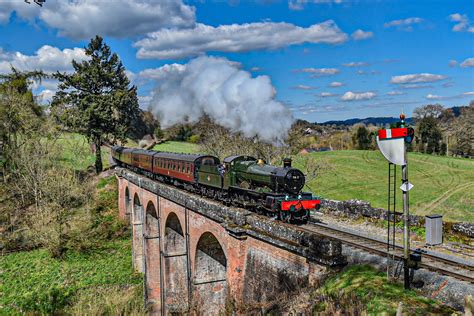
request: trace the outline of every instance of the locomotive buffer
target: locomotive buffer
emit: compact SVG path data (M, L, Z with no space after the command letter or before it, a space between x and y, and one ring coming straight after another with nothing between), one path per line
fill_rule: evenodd
M421 259L419 252L410 255L409 218L409 191L413 188L412 184L408 182L408 169L406 155L406 143L412 143L414 132L413 128L405 127L405 115L402 113L396 128L382 129L378 131L377 142L380 151L389 162L388 219L387 244L388 257L390 253L390 228L391 214L393 217L392 248L395 249L395 236L394 232L397 212L395 212L396 192L395 182L396 172L396 165L402 166L402 184L400 188L403 193L403 221L404 225L403 234L403 249L404 285L406 289L410 289L410 280L413 275L410 275L410 269L416 269ZM387 270L389 264L387 259ZM392 208L393 213L389 212ZM391 195L393 193L393 200Z

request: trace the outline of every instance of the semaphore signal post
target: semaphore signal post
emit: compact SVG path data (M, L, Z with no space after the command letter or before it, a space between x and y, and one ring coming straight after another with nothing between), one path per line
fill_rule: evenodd
M380 150L389 163L389 171L388 180L389 184L388 193L388 216L387 245L387 255L389 258L390 252L390 221L393 216L392 237L392 250L395 250L395 219L397 214L395 210L396 200L396 165L402 166L402 184L400 188L403 194L403 221L404 225L403 234L403 247L404 285L407 290L410 286L410 268L415 268L421 259L418 253L413 255L410 254L409 217L409 191L413 186L408 180L408 169L406 149L406 144L412 142L414 134L414 128L406 127L405 120L405 116L402 112L400 116L400 120L395 128L384 129L378 130L377 143ZM387 268L389 263L387 262Z

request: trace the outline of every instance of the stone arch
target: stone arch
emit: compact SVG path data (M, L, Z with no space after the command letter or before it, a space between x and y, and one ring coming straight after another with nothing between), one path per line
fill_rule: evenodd
M132 245L133 259L134 269L139 272L144 272L143 267L144 258L143 257L143 207L139 197L137 193L135 193L133 201L132 220L131 219L132 227Z
M168 216L165 223L164 241L165 263L165 287L166 303L165 305L170 313L180 313L188 311L188 300L187 261L186 242L181 224L177 215L173 211Z
M147 298L150 303L155 303L160 302L160 292L155 289L160 289L160 236L159 224L157 212L155 206L152 201L149 201L146 208L145 217L145 234L144 232L145 240L145 250L144 248L145 259L146 277L145 281Z
M194 270L194 295L195 305L200 306L200 313L211 315L217 314L223 311L225 307L226 296L227 292L227 257L221 245L215 236L211 232L206 232L201 235L197 244L197 248L195 253Z

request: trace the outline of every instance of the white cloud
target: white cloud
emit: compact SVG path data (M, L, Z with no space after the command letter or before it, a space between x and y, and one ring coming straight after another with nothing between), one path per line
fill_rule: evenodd
M377 95L375 93L371 92L353 93L355 92L349 91L345 93L344 94L341 98L341 100L346 101L351 101L368 100L373 98Z
M330 76L338 74L340 72L339 69L335 68L302 68L304 69L295 70L295 72L299 72L308 73L312 74L313 77L326 76Z
M336 96L336 94L328 92L322 92L318 95L321 97L329 97Z
M169 67L167 71L163 71L164 76L159 80L150 103L151 110L159 119L164 128L180 122L195 122L205 115L214 120L219 124L235 132L239 132L248 137L258 136L261 140L272 141L283 140L292 124L293 118L290 111L281 103L275 100L276 91L268 76L258 76L253 78L250 72L242 70L239 65L224 58L201 56L184 65L184 71L178 67ZM262 125L262 118L266 120Z
M402 84L398 87L404 89L420 89L433 88L433 86L432 85L416 84Z
M364 31L360 29L359 29L355 31L351 34L351 35L353 39L357 41L359 40L363 40L368 39L374 36L374 33L370 31Z
M138 78L142 79L155 80L161 80L165 78L169 78L169 76L174 75L179 75L184 72L186 67L185 66L181 64L174 63L172 64L167 64L161 67L157 68L153 68L145 69L139 72L138 74Z
M397 76L392 76L391 80L390 82L394 84L420 83L433 82L434 82L446 79L447 77L443 75L432 74L428 73L420 73L418 74L412 74Z
M339 4L343 2L342 0L289 0L288 2L288 6L290 10L303 10L305 5L309 3L318 4L330 4L332 3Z
M301 85L297 85L293 87L293 89L306 90L311 90L316 89L316 87L305 85L299 84Z
M249 70L253 72L257 72L261 70L261 68L259 67L253 67Z
M334 81L336 82L331 82L329 86L332 87L340 87L344 85L342 82L338 82Z
M347 63L341 64L345 67L364 67L370 65L366 62L349 62L351 63Z
M39 103L43 104L47 104L51 102L52 99L56 92L52 90L46 89L44 89L37 95Z
M469 96L474 95L474 92L467 92L463 93L463 96Z
M391 91L387 92L387 95L394 96L399 95L403 95L404 93L400 91Z
M453 22L458 22L453 26L452 30L455 32L467 32L474 33L474 26L470 25L469 19L467 15L458 13L455 13L448 16L448 19Z
M464 68L470 67L474 67L474 58L469 58L465 60L459 65Z
M443 97L436 95L432 94L428 94L425 98L429 100L439 100L443 98Z
M60 35L78 39L86 39L97 35L108 36L120 38L140 35L163 28L173 28L193 27L195 23L195 8L184 4L181 0L156 1L152 0L118 0L108 1L86 0L48 0L41 9L35 5L27 5L21 1L1 1L0 6L0 23L7 23L14 10L21 18L34 22L36 18L50 27L59 30Z
M450 60L448 64L448 66L452 68L452 67L456 67L458 63L456 60Z
M422 18L416 17L412 17L404 19L396 20L395 20L385 23L384 26L385 28L394 27L395 27L400 30L407 31L412 31L413 29L413 25L422 23L424 21Z
M306 28L287 23L281 23L265 22L227 25L222 25L215 27L198 23L193 29L164 29L148 34L147 37L134 43L134 46L139 48L137 56L138 58L176 59L201 55L207 52L244 52L254 50L275 49L305 43L314 43L337 44L347 41L348 36L338 28L334 21L330 20L325 22L312 25Z
M64 72L72 71L72 60L82 61L87 59L84 50L80 48L66 49L61 50L55 47L45 45L36 51L34 55L25 55L19 52L3 53L0 59L0 73L6 73L10 72L12 66L21 71L36 70L42 70L47 73L52 73L57 71Z

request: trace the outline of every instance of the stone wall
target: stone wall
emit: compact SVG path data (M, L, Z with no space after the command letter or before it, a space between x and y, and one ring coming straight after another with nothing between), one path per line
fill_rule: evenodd
M372 207L369 202L358 200L352 200L342 201L323 199L321 201L321 211L329 213L339 216L346 216L350 218L355 219L362 217L374 218L375 219L387 220L387 212L385 209ZM464 235L468 237L474 238L474 223L462 222L455 223L449 223L449 225L445 225L445 228L450 229L450 231ZM412 225L423 226L425 221L424 216L410 215L409 218Z

